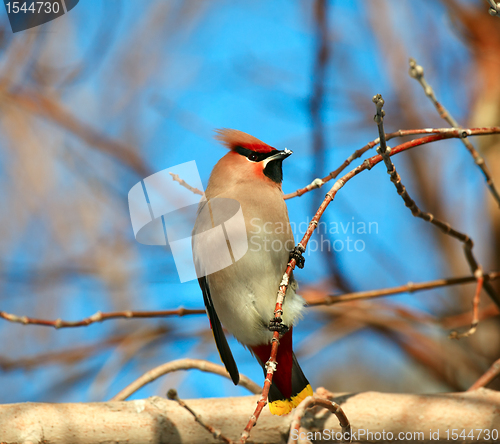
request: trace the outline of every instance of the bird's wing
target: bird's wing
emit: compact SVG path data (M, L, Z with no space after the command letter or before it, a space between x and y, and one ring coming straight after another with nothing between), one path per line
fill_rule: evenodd
M206 277L202 277L197 280L202 290L207 314L209 318L212 330L220 357L232 379L233 383L237 385L239 381L239 372L235 361L224 334L221 323L218 317L213 304L208 283Z

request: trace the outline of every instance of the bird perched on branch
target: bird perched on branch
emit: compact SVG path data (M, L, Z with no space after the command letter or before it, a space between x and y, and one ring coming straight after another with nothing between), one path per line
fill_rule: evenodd
M281 187L282 177L282 161L292 154L290 150L279 151L250 135L235 129L219 130L216 137L230 150L214 167L205 193L206 199L201 202L193 234L193 254L208 316L221 359L235 384L239 383L239 372L223 332L221 324L241 343L250 349L266 373L266 364L271 354L272 331L277 292L291 253L294 249L294 240ZM292 326L299 317L305 301L295 293L297 286L292 273L284 304L277 360L277 366L268 396L271 413L278 415L287 414L306 397L313 394L312 389L301 369L292 350ZM237 247L230 233L223 231L231 257L230 265L215 272L205 273L207 265L200 264L202 253L199 239L217 225L211 203L219 199L237 202L241 208L245 226L243 235L249 246L245 253L235 260ZM213 266L214 260L204 261ZM205 220L201 216L207 208Z

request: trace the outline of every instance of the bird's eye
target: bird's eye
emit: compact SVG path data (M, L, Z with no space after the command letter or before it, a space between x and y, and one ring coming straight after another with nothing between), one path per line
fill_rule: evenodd
M254 161L254 162L258 160L258 156L256 154L252 154L248 156L248 158L250 161Z

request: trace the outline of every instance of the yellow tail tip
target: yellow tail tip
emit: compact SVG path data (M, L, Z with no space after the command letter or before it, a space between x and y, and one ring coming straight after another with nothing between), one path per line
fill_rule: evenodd
M287 414L291 412L293 408L297 407L306 397L313 395L313 391L309 383L301 392L289 399L272 401L269 405L270 412L274 415L282 416Z

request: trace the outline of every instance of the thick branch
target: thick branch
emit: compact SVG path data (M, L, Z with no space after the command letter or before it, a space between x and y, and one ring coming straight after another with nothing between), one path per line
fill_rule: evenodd
M193 417L176 402L157 397L142 400L119 402L58 404L27 403L0 405L0 440L7 442L45 442L53 444L110 442L132 444L150 442L187 443L192 444L218 442L208 431L195 421ZM464 393L427 395L393 394L370 392L336 397L334 401L340 405L352 422L353 438L360 442L366 442L366 437L359 436L360 431L393 433L395 437L400 433L421 433L424 439L414 438L403 442L429 443L429 431L440 430L439 441L446 442L446 430L484 430L500 429L500 417L497 412L500 405L500 392L485 389ZM189 406L207 422L233 440L237 439L248 416L248 412L260 396L235 398L201 399L188 400ZM264 410L257 425L252 432L252 442L257 443L287 443L292 416L277 417ZM315 415L307 411L300 431L341 432L338 419L325 409ZM486 442L475 434L475 442Z

